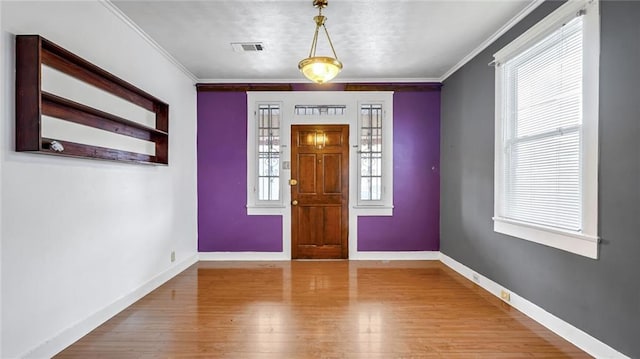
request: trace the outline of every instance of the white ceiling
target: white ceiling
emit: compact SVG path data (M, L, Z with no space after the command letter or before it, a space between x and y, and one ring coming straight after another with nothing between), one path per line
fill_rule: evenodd
M344 69L335 82L362 81L438 81L445 76L470 54L477 50L513 19L531 10L540 1L532 0L370 0L366 1L330 0L324 14L327 18L326 25ZM317 13L310 0L264 0L152 1L110 0L112 4L181 64L200 82L263 82L274 81L305 82L297 68L297 63L308 55L315 25L312 19ZM264 52L233 52L230 42L263 42ZM317 55L330 54L325 36L320 36Z

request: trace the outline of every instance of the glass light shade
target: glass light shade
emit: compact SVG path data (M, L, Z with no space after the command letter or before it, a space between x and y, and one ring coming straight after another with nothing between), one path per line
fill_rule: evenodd
M336 59L329 57L309 57L299 62L298 66L301 72L310 80L316 83L324 83L333 79L341 70L343 66L341 62Z

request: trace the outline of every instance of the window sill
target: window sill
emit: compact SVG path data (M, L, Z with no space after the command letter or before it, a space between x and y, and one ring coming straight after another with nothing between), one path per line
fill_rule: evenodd
M499 217L494 217L494 231L500 233L552 247L594 259L598 259L598 238L596 237L579 233L560 230L552 228L530 224Z
M359 216L393 216L393 206L353 206L354 212Z
M254 206L256 205L251 206L247 205L247 215L283 215L283 211L286 206L279 204L278 205L266 206Z

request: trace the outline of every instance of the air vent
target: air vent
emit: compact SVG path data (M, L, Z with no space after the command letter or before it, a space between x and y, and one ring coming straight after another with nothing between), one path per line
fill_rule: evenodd
M263 51L264 47L263 43L259 42L238 42L234 43L231 43L234 52L252 52Z

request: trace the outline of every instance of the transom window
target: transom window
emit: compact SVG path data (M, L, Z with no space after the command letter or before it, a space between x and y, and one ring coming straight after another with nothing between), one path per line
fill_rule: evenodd
M332 116L339 115L344 115L346 112L346 105L295 105L295 115L319 116L326 115Z

